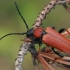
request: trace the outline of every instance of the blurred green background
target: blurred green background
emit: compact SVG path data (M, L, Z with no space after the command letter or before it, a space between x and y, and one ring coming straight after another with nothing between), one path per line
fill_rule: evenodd
M17 2L19 9L24 17L30 28L32 27L32 25L35 21L38 15L44 7L44 6L50 2L50 0L4 0L0 0L0 37L1 37L6 34L14 32L26 32L27 29L26 29L25 25L17 12L17 11L14 4L15 1ZM24 38L24 36L11 35L13 36L9 36L5 38L0 41L0 70L14 70L14 67L15 59L17 56L17 54L19 50L20 46L20 45L24 42L20 40ZM69 13L64 9L62 5L58 5L55 7L56 8L52 10L50 14L48 14L46 18L43 22L43 25L45 29L48 26L55 26L57 31L58 30L61 28L69 28L70 26L70 13ZM28 53L25 57L25 59L23 63L23 70L35 70L33 65L32 64L31 56L29 52Z

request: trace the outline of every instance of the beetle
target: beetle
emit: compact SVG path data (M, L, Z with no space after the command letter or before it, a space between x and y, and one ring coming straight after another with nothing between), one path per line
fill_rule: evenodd
M27 32L21 33L11 33L4 36L0 38L0 40L5 37L9 35L22 35L26 34L26 38L27 37L33 41L30 41L34 44L39 44L40 47L42 44L43 43L46 45L50 46L55 53L60 56L62 57L64 56L54 50L54 48L55 48L62 51L63 52L68 53L66 54L70 54L70 40L63 35L61 33L67 29L63 28L62 28L58 31L55 30L55 27L47 27L46 30L42 27L37 27L36 29L30 28L30 30L25 20L21 14L16 3L15 1L15 4L18 12L25 24L27 29ZM32 53L33 53L33 52L32 51Z
M47 27L45 31L47 33L45 35L41 35L43 30L42 28L38 28L35 30L34 31L34 37L39 38L42 36L42 42L47 45L52 46L50 47L56 48L60 50L69 54L70 54L70 40L61 34L59 33L61 32L58 32L54 29L50 27ZM61 28L61 30L62 30L62 29Z
M38 55L38 58L41 61L42 60L43 61L43 59L45 60L44 56L46 56L46 55L43 56L43 55L42 56L40 54L42 54L42 53L37 52L37 50L35 49L35 44L39 44L40 47L42 44L45 44L45 45L50 46L54 53L56 53L58 56L60 56L60 57L64 57L61 53L55 50L55 48L63 52L65 52L65 53L70 54L70 40L68 38L67 39L66 36L61 34L62 33L66 30L65 28L62 28L58 31L55 30L55 27L48 27L45 29L43 27L40 27L41 26L35 25L38 28L34 29L34 28L31 28L29 29L28 25L27 25L27 23L26 23L25 19L23 17L21 14L15 1L15 3L17 10L23 21L24 21L25 24L27 29L27 32L23 32L23 33L10 33L0 38L0 40L3 39L5 37L10 35L23 35L26 34L26 39L24 40L24 42L29 42L28 45L27 44L25 44L21 46L18 54L18 56L15 62L15 68L16 68L16 70L18 70L21 69L21 64L22 64L23 56L26 55L26 52L29 50L34 57L33 58L34 58L33 63L34 65L36 65L35 59L37 56ZM48 14L50 10L52 9L52 7L54 7L55 6L55 2L52 1L52 2L51 2L48 4L47 10L49 10L48 12ZM38 22L39 19L40 18L40 20L43 20L44 17L41 19L42 15L46 15L44 13L40 13L40 17L35 21ZM63 4L64 7L69 11L68 7L66 6L66 4ZM43 53L46 52L44 51L45 50L45 48L44 49L41 49L41 52L44 51ZM42 12L44 12L44 10L46 11L44 8ZM29 48L27 48L29 44ZM67 31L70 34L69 31ZM44 58L42 59L42 57ZM55 57L54 60L55 60ZM49 7L51 7L49 8ZM29 38L27 39L27 38ZM26 46L24 47L24 46ZM46 51L48 51L46 50ZM41 57L41 59L40 58ZM46 62L47 62L48 60ZM46 69L46 70L48 70ZM45 12L46 13L46 12ZM23 47L23 48L22 47ZM39 55L38 54L39 54ZM69 64L70 65L70 64ZM52 70L53 70L53 69Z

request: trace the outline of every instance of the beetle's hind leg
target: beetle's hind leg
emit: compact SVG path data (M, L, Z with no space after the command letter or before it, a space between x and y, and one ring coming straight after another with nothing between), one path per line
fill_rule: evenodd
M52 48L53 52L62 58L64 57L62 54L56 51L55 52L55 48Z
M62 28L57 32L61 33L65 31L67 29L63 28Z

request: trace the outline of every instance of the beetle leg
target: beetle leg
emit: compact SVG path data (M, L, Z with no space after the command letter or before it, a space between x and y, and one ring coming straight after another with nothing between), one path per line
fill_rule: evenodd
M54 50L56 49L52 48L53 52L59 56L63 58L64 56L60 53Z
M33 64L34 66L37 65L34 55L32 58Z
M34 45L32 44L30 48L28 49L31 54L32 54L35 58L38 54Z
M66 29L65 30L65 31L61 33L62 35L66 36L70 36L70 28Z
M36 58L32 55L32 58L33 64L36 70L39 70L38 66L36 62Z
M61 33L67 29L64 28L62 28L57 32Z

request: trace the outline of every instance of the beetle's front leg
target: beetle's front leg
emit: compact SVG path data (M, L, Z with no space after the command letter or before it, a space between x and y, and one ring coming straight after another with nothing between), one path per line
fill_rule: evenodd
M32 56L33 55L35 58L38 54L34 45L32 44L31 43L31 47L28 49Z
M38 54L34 45L31 45L31 47L29 49L30 54L31 52L33 64L36 70L40 70L39 69L36 62L36 58Z
M34 45L30 45L32 46L28 49L32 56L33 64L33 65L37 65L36 64L35 60L38 54Z
M36 70L39 70L38 66L36 62L36 58L32 56L32 58L33 64Z

